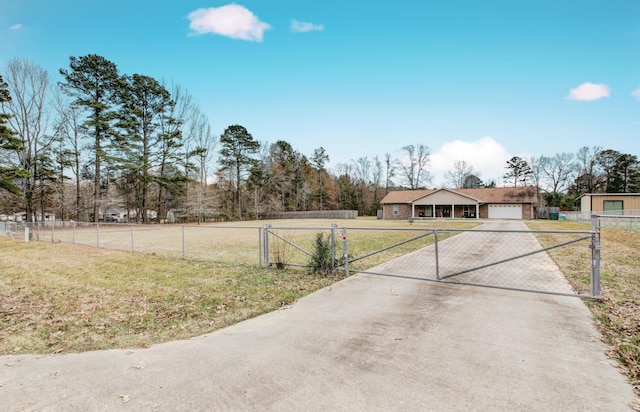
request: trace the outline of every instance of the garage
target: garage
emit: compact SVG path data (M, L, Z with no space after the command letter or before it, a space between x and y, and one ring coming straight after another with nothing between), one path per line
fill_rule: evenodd
M522 204L488 204L488 215L489 219L522 219Z

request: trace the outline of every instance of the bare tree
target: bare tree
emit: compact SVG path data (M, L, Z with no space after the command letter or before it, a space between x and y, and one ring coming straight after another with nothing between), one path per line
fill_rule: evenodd
M454 162L454 166L453 170L447 171L445 174L445 180L451 187L456 189L463 188L469 176L470 176L474 173L474 169L472 165L463 160L458 160Z
M78 108L72 104L60 93L57 91L53 93L53 103L57 116L55 129L57 137L67 158L67 163L66 167L72 172L75 188L74 219L79 220L87 220L86 212L82 206L83 200L81 187L82 181L81 170L85 160L83 154L83 143L86 138L84 132L85 128L81 126L81 117Z
M204 122L191 94L183 87L174 83L169 85L163 81L164 86L170 93L174 104L161 120L162 135L159 165L160 184L158 190L158 217L164 217L169 210L171 200L178 195L189 203L190 194L188 189L190 173L194 172L197 168L192 161L193 156L197 157L196 162L200 162L202 155L199 142L201 135ZM209 161L214 153L206 153L206 157Z
M576 179L576 189L578 192L593 193L601 189L603 185L603 180L599 169L598 158L599 153L602 152L602 148L597 146L590 148L585 146L580 148L577 154L577 159L579 166L578 176Z
M208 206L208 200L207 189L214 157L218 142L217 136L213 134L207 116L194 107L187 119L187 127L188 157L195 159L194 167L198 173L198 185L196 186L195 201L196 212L198 223L202 221Z
M558 153L551 157L541 156L538 161L538 165L541 173L548 184L548 191L552 193L565 193L574 180L578 166L575 161L573 153Z
M381 185L382 176L384 171L383 166L378 156L375 156L372 163L372 171L371 175L372 179L371 182L372 186L373 198L372 206L376 209L378 208L378 192Z
M35 197L37 186L45 184L43 177L46 173L44 166L47 159L45 155L51 144L53 134L47 134L49 126L49 117L47 97L50 91L50 82L48 73L39 66L24 59L14 59L8 63L6 80L12 99L7 102L3 102L2 107L12 116L8 118L8 127L14 131L22 143L16 152L15 162L18 162L14 166L28 173L21 181L21 188L24 194L26 219L32 222L35 211ZM39 212L44 214L44 209Z
M350 209L357 208L356 193L357 189L353 182L352 172L353 174L353 166L348 163L340 163L336 165L336 177L337 175L336 184L336 199L339 209Z
M404 146L402 149L405 153L405 157L399 162L399 168L404 179L410 189L417 189L422 187L431 182L432 178L427 168L430 163L430 149L426 146L421 144Z
M354 180L358 188L359 208L362 213L365 213L367 206L367 189L370 183L371 161L367 156L352 160L353 165L353 169Z

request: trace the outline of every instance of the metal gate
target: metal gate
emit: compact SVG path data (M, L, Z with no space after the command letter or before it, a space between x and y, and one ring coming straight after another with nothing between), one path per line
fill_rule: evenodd
M360 273L408 278L447 283L488 287L521 291L594 298L600 298L600 234L598 229L578 231L488 229L416 228L381 229L377 228L325 228L299 228L266 226L264 232L264 261L269 266L306 266L314 252L313 239L320 234L331 244L332 265L337 270L344 270L345 274ZM572 286L560 271L553 258L559 259L567 256L572 256L571 270L588 279L583 286L575 282Z

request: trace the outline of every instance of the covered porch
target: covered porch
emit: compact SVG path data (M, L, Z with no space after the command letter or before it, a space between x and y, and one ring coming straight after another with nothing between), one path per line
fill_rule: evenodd
M416 200L411 205L411 218L473 218L478 219L480 214L480 201L445 189L441 189Z

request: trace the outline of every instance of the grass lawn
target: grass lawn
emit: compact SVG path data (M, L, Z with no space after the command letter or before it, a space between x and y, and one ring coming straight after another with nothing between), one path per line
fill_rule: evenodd
M335 279L311 276L301 271L286 273L273 270L262 270L246 264L228 265L170 259L151 255L137 254L61 243L33 242L26 244L0 238L0 353L45 353L76 352L97 349L149 346L154 343L196 336L287 305L302 296L332 283Z
M216 225L212 232L201 227L189 240L211 255L214 260L203 258L183 260L163 253L134 253L108 248L110 239L115 247L129 240L128 226L103 228L101 232L101 248L48 240L26 243L0 238L0 354L77 352L96 349L142 347L161 342L192 337L280 308L311 292L335 282L338 278L312 275L303 269L280 270L258 268L258 246L257 229L267 222L256 222L236 222ZM179 230L174 227L153 226L143 233L136 233L138 245L145 242L152 252L154 247L165 245L164 237L175 237ZM339 227L410 227L407 221L388 222L371 219L337 221ZM274 226L329 227L334 221L303 220L271 221ZM421 226L461 225L470 227L478 223L464 222L420 221ZM371 240L370 236L360 239L365 243Z

